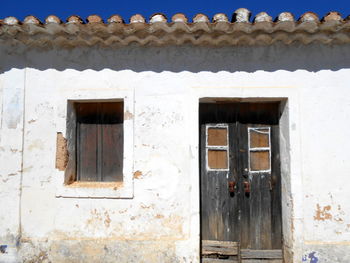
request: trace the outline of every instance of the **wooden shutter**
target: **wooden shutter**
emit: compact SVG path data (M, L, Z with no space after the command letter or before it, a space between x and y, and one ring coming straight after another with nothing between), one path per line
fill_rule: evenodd
M92 103L76 103L77 119L77 181L84 181L109 182L118 181L122 181L123 177L122 171L123 169L123 102L96 102Z

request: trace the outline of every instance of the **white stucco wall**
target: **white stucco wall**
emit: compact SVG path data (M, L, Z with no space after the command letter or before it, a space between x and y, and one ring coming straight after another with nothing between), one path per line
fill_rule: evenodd
M284 232L287 249L294 255L288 262L350 262L350 208L347 189L350 185L347 177L350 170L349 140L350 94L350 46L332 47L314 45L310 46L251 48L195 48L191 47L129 48L118 50L48 50L44 51L2 48L5 60L1 61L0 90L1 121L0 132L1 165L0 170L0 192L2 207L0 211L0 245L8 245L6 253L0 254L0 262L35 261L50 260L54 262L95 262L102 257L105 262L199 262L199 202L198 139L198 106L200 98L287 99L288 103L283 116L282 139L284 159L283 198ZM114 99L123 98L132 116L125 136L130 142L125 150L130 169L126 171L132 192L122 193L119 199L103 198L80 198L62 191L64 172L55 169L56 133L61 131L65 136L67 101L83 99ZM142 176L132 179L135 171L140 171Z

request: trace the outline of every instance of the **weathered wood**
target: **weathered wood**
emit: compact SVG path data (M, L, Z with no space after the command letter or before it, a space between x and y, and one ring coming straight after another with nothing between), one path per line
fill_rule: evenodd
M201 219L202 239L221 240L238 240L237 233L235 230L233 217L238 217L237 208L237 199L234 195L230 195L228 184L229 181L235 181L235 174L231 168L233 167L231 159L233 158L230 152L230 171L224 171L217 170L211 171L207 171L206 166L206 147L205 143L206 137L206 124L203 124L201 130L201 148L200 150L202 159L201 166ZM229 149L232 143L230 142Z
M240 262L241 263L283 263L283 260L281 259L245 259Z
M256 250L246 249L242 249L241 251L241 255L242 259L282 259L283 255L282 256L282 251L281 249L275 250L265 250L267 249L261 250Z
M238 263L238 260L229 259L225 259L209 258L202 258L202 261L200 262L205 263Z
M98 181L98 165L97 146L98 148L97 133L98 127L96 124L84 123L79 123L78 126L78 181Z
M202 255L214 255L212 254L221 255L225 255L230 256L237 255L238 253L238 242L221 241L207 240L203 240L202 243Z
M73 102L68 102L67 109L67 122L66 137L67 141L68 157L68 161L67 166L65 172L65 176L64 183L66 184L70 184L77 180L77 145L77 141L76 134L77 128L76 109Z
M201 219L202 239L210 239L232 241L237 241L238 247L236 256L239 260L254 260L254 262L275 263L280 262L276 258L244 259L240 252L241 248L261 251L282 248L280 177L278 145L278 103L212 103L210 104L200 105L200 124L202 124L200 156L201 154ZM207 171L205 160L205 124L226 123L229 127L229 172L219 171ZM272 146L271 151L271 172L249 173L248 127L271 127ZM255 147L268 147L268 136L256 136L252 140ZM270 162L262 156L258 156L255 165L258 169L269 170ZM208 251L208 255L213 256L221 249L215 247L210 252L202 241L202 253ZM235 183L234 191L228 191L228 186L231 181ZM246 192L244 185L249 185L250 191ZM227 259L217 259L220 260L233 260L231 256ZM266 161L263 165L260 160Z
M122 171L123 169L123 102L98 102L96 103L78 103L76 107L77 115L77 173L77 179L80 181L92 181L101 182L122 181L123 177Z
M239 223L240 233L240 242L241 248L247 248L251 247L251 239L254 238L254 233L251 227L251 212L250 205L252 196L252 192L246 194L243 186L245 181L251 184L248 172L248 135L246 129L246 125L237 124L238 128L238 134L239 138L238 140L239 158L238 163L239 175L238 180L239 192L240 214L241 214Z
M229 256L234 256L238 254L237 246L236 248L232 248L214 247L202 247L202 256L207 255L212 255Z
M225 241L209 240L202 240L202 246L206 246L221 247L234 248L238 247L238 242Z
M280 163L279 140L279 126L274 124L271 128L271 151L272 149L271 158L271 165L272 169L271 178L271 229L272 247L270 248L277 249L282 249L282 217L281 188L281 174Z

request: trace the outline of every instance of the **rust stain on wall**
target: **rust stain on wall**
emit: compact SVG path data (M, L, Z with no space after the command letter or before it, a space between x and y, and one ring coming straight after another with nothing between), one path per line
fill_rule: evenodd
M134 177L135 179L139 179L142 175L142 172L138 170L139 171L135 171L134 173Z
M331 220L332 218L332 216L330 212L331 208L331 206L329 205L322 207L318 204L317 203L317 208L315 212L314 220L320 221Z
M68 154L67 145L67 141L63 136L61 132L58 132L57 134L56 149L56 168L61 171L63 171L66 169L68 161Z

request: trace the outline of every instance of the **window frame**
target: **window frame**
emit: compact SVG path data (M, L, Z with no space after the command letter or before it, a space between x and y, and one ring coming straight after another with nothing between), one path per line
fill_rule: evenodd
M134 194L133 185L133 159L134 121L133 117L134 115L133 94L130 92L125 92L124 96L118 98L108 99L70 99L66 100L67 113L66 118L67 123L66 132L67 145L69 157L67 166L61 177L61 181L57 183L56 193L56 197L71 198L133 198ZM74 103L93 102L120 102L122 101L124 105L123 114L124 112L123 121L123 178L122 182L92 182L76 181L77 172L76 174L77 168L76 140L77 134L76 135L77 118L74 108Z
M271 174L271 164L272 166L271 159L271 126L260 126L258 127L248 127L247 131L248 133L248 169L250 174L259 174L266 173ZM269 154L269 169L261 170L252 170L251 167L251 152L268 152ZM268 135L268 140L269 146L267 147L251 147L251 131L258 132L260 131L258 130L268 130L268 132L259 132Z
M206 141L205 145L206 151L205 157L206 167L207 171L217 171L215 172L229 171L230 169L229 150L230 152L229 137L229 127L227 123L219 123L215 124L207 124L206 127L206 132L205 137L206 135L205 141ZM226 146L209 145L208 142L208 130L211 128L225 129L226 130L227 144ZM210 168L209 164L209 160L208 152L209 150L226 151L227 168Z

